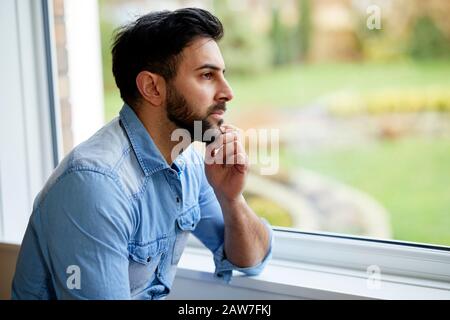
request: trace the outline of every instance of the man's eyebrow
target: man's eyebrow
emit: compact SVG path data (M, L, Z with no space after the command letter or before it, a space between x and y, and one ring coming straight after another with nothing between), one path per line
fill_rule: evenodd
M195 69L195 71L203 69L210 69L218 71L221 71L222 69L219 67L215 65L211 64L205 64ZM223 69L223 71L221 72L225 73L225 69Z

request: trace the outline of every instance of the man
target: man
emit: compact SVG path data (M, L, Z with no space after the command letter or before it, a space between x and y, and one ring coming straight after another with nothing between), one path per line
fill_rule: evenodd
M272 233L268 224L256 216L246 203L242 193L248 168L248 162L240 138L232 126L222 124L226 103L233 98L233 92L224 77L225 67L217 42L223 35L221 21L205 10L189 8L171 12L167 11L148 14L119 30L112 48L114 76L124 102L120 115L75 149L60 163L36 199L20 252L13 284L13 299L162 299L169 293L180 257L191 232L213 252L216 276L229 282L234 269L250 275L259 274L271 255ZM192 147L178 148L179 141L173 139L173 132L181 129L203 140L210 129L220 133L207 141L205 160ZM195 132L201 123L201 132Z

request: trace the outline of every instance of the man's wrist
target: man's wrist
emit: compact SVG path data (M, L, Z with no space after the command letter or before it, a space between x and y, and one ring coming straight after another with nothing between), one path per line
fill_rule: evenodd
M241 192L238 196L231 198L221 195L217 195L217 198L222 208L235 209L241 208L242 206L246 204L245 198L244 197Z

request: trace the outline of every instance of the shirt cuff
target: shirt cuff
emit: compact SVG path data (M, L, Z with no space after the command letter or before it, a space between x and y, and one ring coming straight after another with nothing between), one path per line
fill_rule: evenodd
M215 269L214 276L218 279L222 280L226 283L230 283L232 276L233 269L234 270L241 272L249 276L259 275L265 267L267 263L271 258L272 254L273 240L273 232L270 225L264 218L260 218L268 230L270 237L268 252L262 261L258 264L254 266L242 268L236 266L226 259L224 249L224 243L214 252L214 257Z

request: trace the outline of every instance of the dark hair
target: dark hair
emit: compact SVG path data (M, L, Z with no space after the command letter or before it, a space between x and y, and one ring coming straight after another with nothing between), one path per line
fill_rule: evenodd
M135 81L136 77L141 71L146 70L160 75L168 81L175 77L180 58L181 51L198 37L210 38L217 41L223 37L223 27L219 19L207 11L199 8L184 8L173 11L165 11L153 12L139 17L136 21L117 29L112 48L112 70L123 101L131 106L137 102L140 97Z

